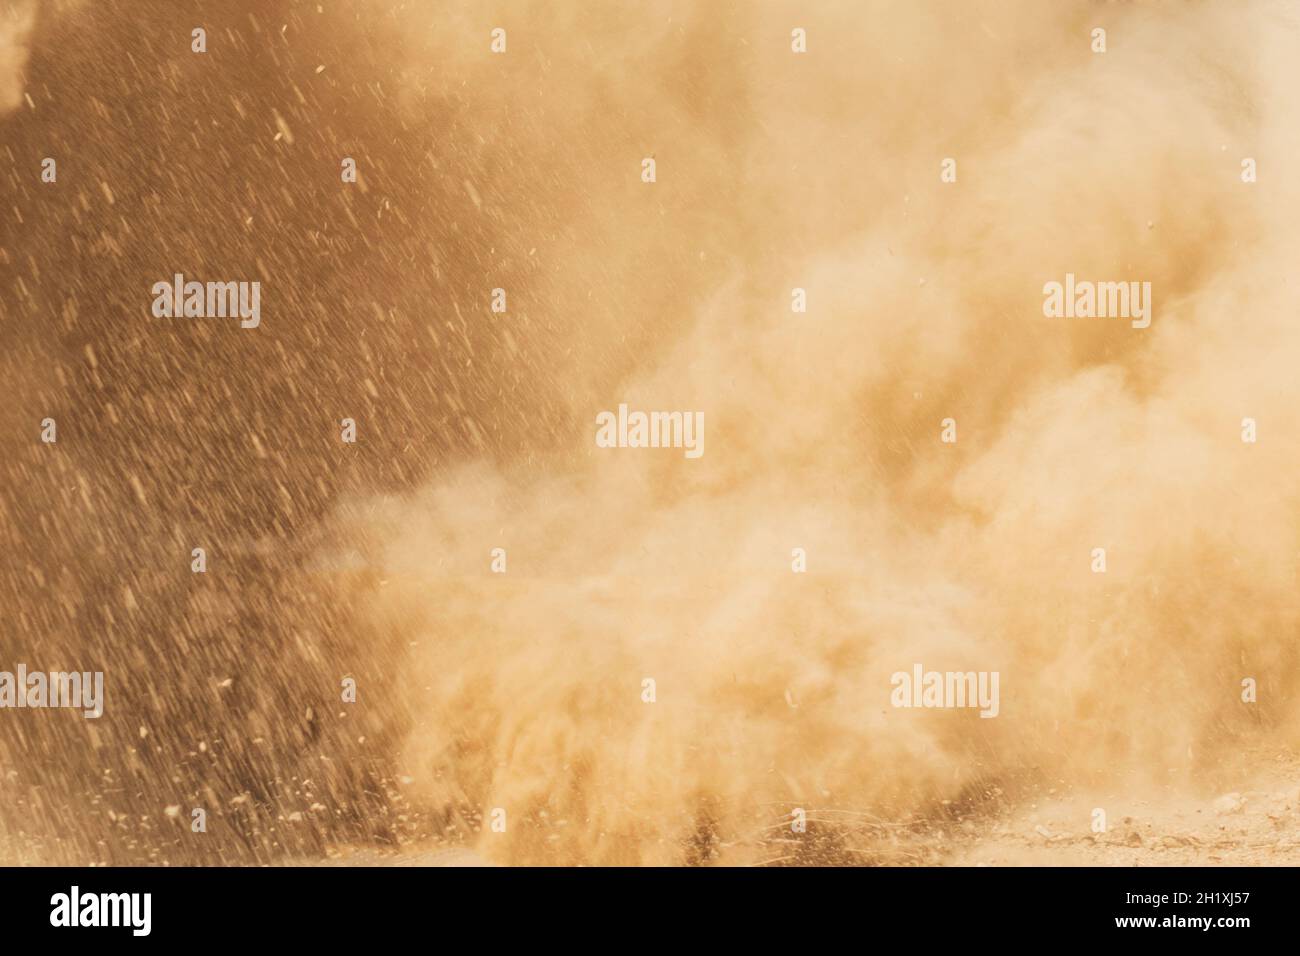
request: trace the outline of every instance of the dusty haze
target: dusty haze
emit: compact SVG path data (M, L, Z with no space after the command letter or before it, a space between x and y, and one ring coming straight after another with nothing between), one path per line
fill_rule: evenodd
M1209 797L1295 759L1297 597L1297 183L1288 164L1300 151L1300 13L1286 3L554 4L233 2L0 4L0 242L4 461L0 465L0 667L103 669L109 705L99 722L60 711L0 710L0 862L246 863L466 844L494 863L905 863L962 826L988 826L1051 794L1119 817L1141 802ZM262 281L262 325L149 317L150 285L178 271L188 278ZM595 417L618 406L705 412L705 454L595 447ZM890 707L891 674L925 667L1001 673L1000 715ZM1151 282L1155 320L1044 318L1042 286L1070 272L1089 280ZM190 548L208 548L209 573L190 574ZM341 157L356 158L361 181L340 183ZM208 809L208 833L190 833L190 808ZM357 419L357 445L339 442L340 418ZM788 831L795 807L813 820L800 839ZM494 26L508 30L507 54L488 52ZM58 183L39 181L44 156L58 158ZM44 417L58 420L58 444L38 441ZM202 25L209 53L190 53L190 29ZM807 29L808 53L791 53L791 28ZM339 702L342 678L358 681L357 703ZM494 287L508 290L508 313L488 309ZM791 573L791 548L807 550L808 572ZM958 160L958 182L939 181L944 157ZM791 313L792 288L807 289L808 312ZM507 574L489 572L495 547L507 549ZM1242 158L1257 160L1259 182L1241 182ZM1107 53L1091 52L1092 28L1107 29ZM957 443L940 442L942 419L957 420ZM1242 418L1258 421L1258 442L1241 441ZM495 807L507 810L505 834L486 826Z

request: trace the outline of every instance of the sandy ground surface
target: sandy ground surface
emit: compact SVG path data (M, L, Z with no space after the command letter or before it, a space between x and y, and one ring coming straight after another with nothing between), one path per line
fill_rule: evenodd
M1109 822L1108 831L1100 834L1090 832L1090 801L1072 800L1031 807L983 832L975 828L966 838L958 837L942 862L956 865L1023 866L1300 866L1300 787L1294 774L1256 783L1257 788L1226 793L1212 799L1178 798L1139 801Z
M883 837L878 852L859 856L841 847L826 853L798 854L799 837L778 837L764 845L768 852L748 853L748 865L830 862L841 865L870 862L892 865L958 866L1300 866L1300 764L1287 756L1277 756L1275 768L1245 776L1239 789L1206 796L1155 794L1122 807L1110 799L1091 799L1082 794L1022 805L993 819L970 819L939 827L896 827ZM485 866L494 862L468 849L439 847L388 852L371 849L335 848L321 865L402 866ZM1092 832L1093 809L1099 806L1109 807L1106 832ZM737 855L724 853L716 863L739 862Z

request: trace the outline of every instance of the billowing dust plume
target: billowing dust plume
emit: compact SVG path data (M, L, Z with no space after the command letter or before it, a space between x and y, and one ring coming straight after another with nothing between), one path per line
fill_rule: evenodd
M433 803L508 810L508 832L479 837L480 850L499 861L678 862L705 848L721 860L761 859L761 835L799 806L820 820L854 820L853 810L895 820L1007 791L1011 782L1097 784L1128 792L1173 778L1188 785L1260 735L1295 727L1296 444L1295 183L1281 171L1252 187L1239 181L1243 155L1275 169L1296 145L1295 14L1282 7L1202 6L1189 10L996 4L965 13L854 5L803 17L772 11L682 31L663 22L633 31L658 59L683 58L670 78L631 62L613 29L574 51L548 49L547 83L567 89L558 123L576 138L618 123L591 87L638 87L649 111L671 101L685 114L720 73L736 88L728 104L639 135L589 201L613 240L586 226L554 264L567 272L600 272L628 238L654 230L664 248L693 248L715 271L686 312L663 315L629 358L603 344L569 378L574 428L526 438L515 462L454 468L417 493L359 513L357 522L383 528L374 614L413 642L400 696L415 716L404 750L409 774ZM633 408L704 410L707 452L695 462L677 452L596 449L594 415L623 401ZM913 666L1002 673L1001 716L891 709L890 675ZM1121 319L1044 319L1041 286L1064 276L1153 283L1156 321L1144 331ZM537 305L602 327L572 332L581 343L643 316L643 293L669 281L652 247L605 316L577 296ZM493 65L437 44L431 60L496 90ZM658 159L659 183L636 182L637 146ZM785 41L792 24L809 28L810 54L792 57ZM1110 51L1093 55L1086 40L1094 24L1109 28ZM1258 679L1262 703L1242 705L1241 678ZM488 574L491 548L507 549L508 573ZM592 34L587 24L529 24L529 29ZM940 183L939 161L958 158L958 184ZM807 288L808 314L790 313L791 288ZM793 547L807 549L808 573L790 573ZM1258 445L1240 440L1247 415L1263 430ZM939 442L943 418L957 420L957 445ZM1107 549L1108 572L1091 572L1092 548ZM691 196L703 181L725 184L713 197ZM704 208L719 228L687 227ZM656 681L656 702L642 702L642 679Z
M1200 787L1297 731L1297 466L1296 181L1300 21L1288 4L912 3L615 4L343 3L323 9L248 0L208 25L216 72L187 52L191 12L147 3L153 34L104 7L44 12L33 33L29 112L10 87L12 181L26 232L6 221L4 300L22 334L2 361L15 396L2 424L27 440L50 407L70 419L54 465L39 447L4 464L6 591L20 626L0 662L107 664L110 708L98 726L44 723L0 744L11 766L0 829L19 858L238 861L317 853L333 844L465 842L500 863L871 862L891 828L991 814L1047 787L1114 795ZM264 279L263 328L147 324L145 290L172 270ZM891 675L913 666L1001 673L1000 715L890 707ZM1120 319L1045 319L1042 287L1065 277L1152 283L1155 320L1143 331ZM705 454L595 447L595 417L618 406L705 413ZM46 152L50 89L98 135L76 138L60 215L26 177ZM206 841L167 821L165 806L214 808ZM194 541L212 541L215 571L197 585L184 564ZM796 807L814 820L804 844L780 843ZM121 78L80 105L71 90L92 76ZM361 182L339 193L341 155L357 156ZM355 449L337 442L343 415L360 423ZM358 680L358 703L339 703L340 679ZM493 26L508 31L507 54L488 51ZM808 53L791 53L792 28L807 29ZM1258 161L1259 183L1241 182L1242 158ZM507 289L508 313L488 310L495 287ZM957 159L957 183L940 182L943 158ZM491 573L491 549L506 549L507 573ZM1241 703L1246 677L1258 681L1258 704ZM657 182L640 181L642 158L656 159ZM1107 573L1092 573L1092 549L1106 548ZM807 290L807 313L791 312L793 288ZM1107 29L1107 52L1091 52L1093 28Z

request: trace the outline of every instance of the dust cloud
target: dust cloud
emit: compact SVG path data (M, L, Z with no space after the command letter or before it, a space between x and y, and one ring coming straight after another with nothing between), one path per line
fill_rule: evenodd
M1297 13L1285 4L799 4L487 5L232 3L208 23L208 60L188 52L197 13L167 3L38 10L26 66L0 41L0 71L23 75L34 108L6 81L2 178L13 197L1 240L9 460L0 466L0 583L8 611L0 664L104 669L109 705L99 722L54 712L3 711L0 855L24 862L243 862L317 858L339 847L468 845L493 863L864 863L907 860L899 841L994 817L1040 794L1079 790L1111 798L1207 791L1286 747L1297 731L1297 446L1296 185L1284 166L1297 149ZM261 328L147 318L149 284L174 272L264 282ZM595 417L618 406L703 411L707 452L596 448ZM891 675L913 667L1001 674L1000 714L891 707ZM1152 283L1154 321L1044 317L1042 288L1065 277ZM40 158L61 150L58 187L39 183ZM191 546L215 555L202 581L188 571ZM34 422L60 420L59 445L40 446ZM338 183L340 157L358 159L356 187ZM358 420L358 445L338 442L341 417ZM195 806L210 808L208 834L185 825ZM493 26L509 31L505 56L488 51ZM357 680L358 703L339 703L341 678ZM803 840L789 832L795 808L811 819ZM807 29L808 53L790 53L793 27ZM1258 160L1259 183L1241 182L1242 158ZM507 314L488 310L495 287L508 290ZM508 573L491 573L491 549L506 549ZM943 158L957 159L957 183L940 182ZM657 160L657 182L640 181L642 157ZM807 313L791 312L791 289L807 290ZM1242 679L1258 681L1258 703L1242 703ZM807 551L807 573L791 573L792 548ZM1091 52L1092 28L1107 29L1107 52Z

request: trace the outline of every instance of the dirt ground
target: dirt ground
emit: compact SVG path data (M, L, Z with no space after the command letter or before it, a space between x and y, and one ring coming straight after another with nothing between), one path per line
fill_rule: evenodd
M996 866L1300 866L1300 763L1291 754L1276 754L1268 770L1242 771L1239 788L1214 794L1153 793L1124 805L1112 799L1077 793L1009 808L999 814L942 825L884 825L875 829L878 846L864 848L861 830L850 840L828 837L827 828L766 839L760 847L723 847L712 863L724 865L845 865ZM393 852L366 848L332 848L321 865L398 866L491 866L498 862L468 848L431 847ZM1093 832L1094 809L1108 807L1105 832Z
M1138 800L1110 818L1107 832L1094 834L1090 829L1092 800L1074 799L1031 806L1009 818L954 842L945 864L972 866L1287 866L1300 865L1300 777L1294 765L1261 776L1249 785L1211 798L1179 796Z

